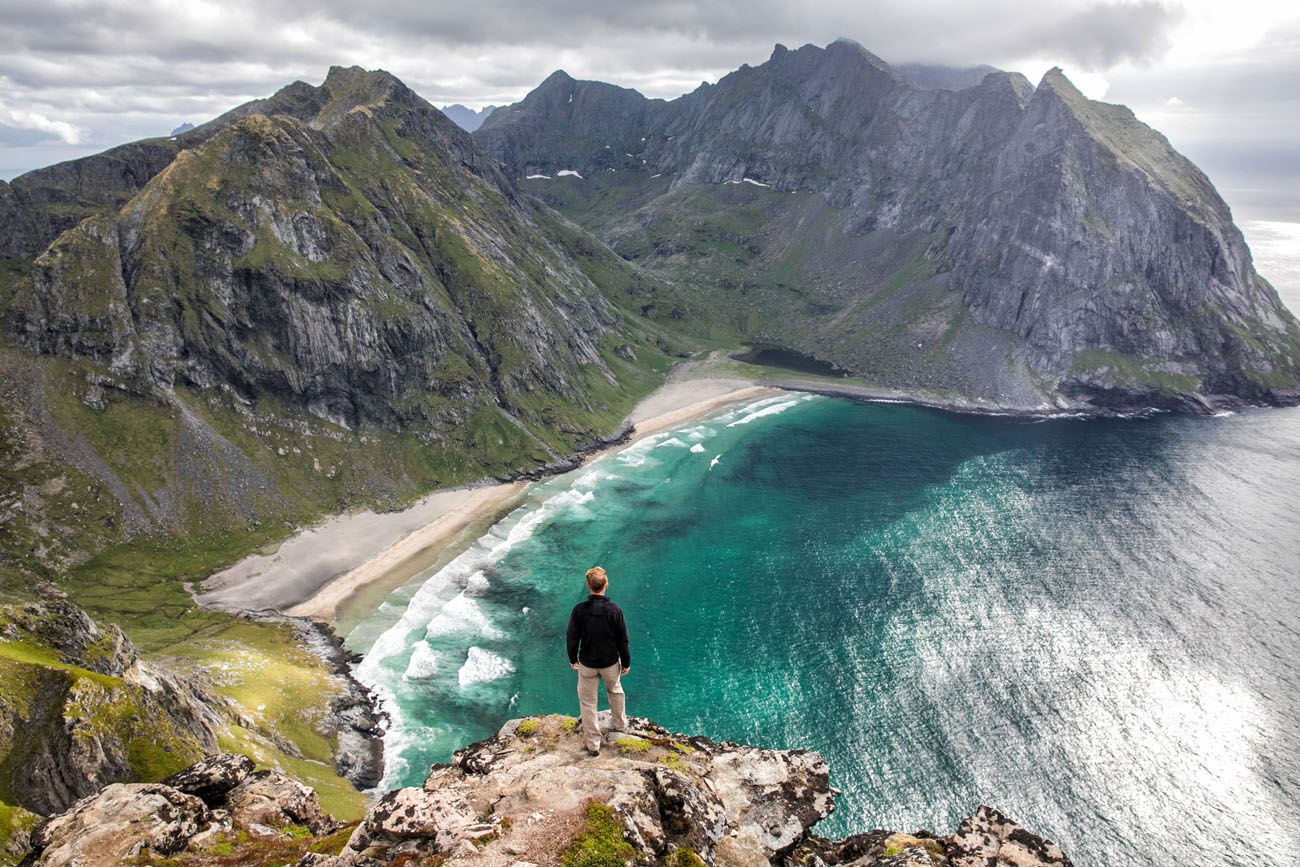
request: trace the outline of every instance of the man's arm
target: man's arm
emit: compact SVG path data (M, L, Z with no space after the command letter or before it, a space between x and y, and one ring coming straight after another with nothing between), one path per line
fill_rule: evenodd
M618 642L620 660L622 667L625 671L630 669L630 654L629 639L624 617L620 608L617 623L616 637Z
M578 655L580 639L578 619L577 616L577 607L571 613L566 633L567 654L571 666L576 666L578 659Z

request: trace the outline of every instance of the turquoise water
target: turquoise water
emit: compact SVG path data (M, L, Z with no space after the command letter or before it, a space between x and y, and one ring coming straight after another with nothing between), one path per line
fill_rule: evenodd
M349 637L368 653L358 672L386 696L393 714L387 785L422 781L428 765L515 715L576 711L573 676L564 659L563 630L588 565L603 563L629 623L633 653L628 710L678 730L770 746L813 748L826 755L842 795L824 833L832 836L873 827L945 830L986 802L1061 843L1080 865L1294 864L1300 827L1300 411L1260 411L1210 419L1162 417L1121 421L986 418L791 394L743 407L641 443L532 490L529 501L439 574L419 576Z

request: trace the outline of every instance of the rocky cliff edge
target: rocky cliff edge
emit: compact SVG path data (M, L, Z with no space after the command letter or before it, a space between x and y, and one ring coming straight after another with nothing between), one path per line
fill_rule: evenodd
M991 808L981 807L953 833L870 831L834 841L814 834L815 825L833 812L835 795L827 763L814 751L764 749L673 733L645 719L633 719L633 732L607 733L599 756L587 756L574 718L554 715L511 720L494 736L459 750L448 764L435 765L422 786L396 789L382 796L360 823L348 830L321 813L312 792L271 772L252 773L252 763L236 755L210 758L160 784L110 787L36 829L26 865L46 867L76 863L83 867L121 863L187 865L262 863L273 845L280 864L296 839L299 867L377 867L381 865L507 865L513 867L646 864L757 867L764 865L851 865L889 867L908 865L1066 867L1071 863L1056 845L1022 828Z

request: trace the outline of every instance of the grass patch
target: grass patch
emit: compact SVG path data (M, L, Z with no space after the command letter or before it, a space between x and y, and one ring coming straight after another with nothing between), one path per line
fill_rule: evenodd
M516 729L516 733L526 737L537 733L541 728L541 721L534 718L528 718L520 722Z
M562 854L561 861L563 867L625 867L628 861L636 859L637 851L624 839L622 826L613 808L598 802L591 802L586 807L584 828Z
M684 847L672 851L663 861L664 867L707 867L706 863L695 850L689 847Z
M1189 394L1198 392L1200 384L1196 377L1163 369L1159 360L1140 357L1106 350L1095 349L1076 352L1072 359L1071 373L1075 375L1098 372L1106 383L1114 385L1126 385L1147 386L1175 394Z
M0 867L9 867L19 860L17 856L11 857L3 854L3 850L17 836L29 831L40 821L40 817L21 808L0 801Z
M681 773L688 773L689 767L683 760L679 754L674 752L669 752L660 757L659 763L671 770Z
M652 746L651 742L645 739L633 736L620 738L616 741L616 746L623 752L629 754L643 754L648 752Z

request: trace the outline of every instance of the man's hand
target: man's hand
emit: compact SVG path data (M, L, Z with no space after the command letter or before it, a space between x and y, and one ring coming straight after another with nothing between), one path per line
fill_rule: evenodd
M578 663L571 663L571 668L576 671L579 667Z
M630 671L630 666L622 668L622 675L627 675Z

